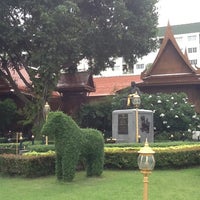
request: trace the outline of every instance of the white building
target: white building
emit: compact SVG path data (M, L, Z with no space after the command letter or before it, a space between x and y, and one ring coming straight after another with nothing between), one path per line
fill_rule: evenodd
M195 66L200 67L200 22L196 23L194 23L177 25L171 26L175 38L180 48L184 53L187 52L188 57L192 65ZM142 71L149 65L153 63L155 58L156 58L158 51L158 49L156 52L152 52L145 56L141 59L138 59L138 61L134 66L134 70L132 71L128 70L126 67L124 60L121 58L116 59L116 63L113 69L106 69L108 70L102 72L101 75L104 76L110 76L123 75L128 74L128 75L132 74L136 75L141 74ZM158 41L161 43L164 37L166 27L159 27L158 30Z

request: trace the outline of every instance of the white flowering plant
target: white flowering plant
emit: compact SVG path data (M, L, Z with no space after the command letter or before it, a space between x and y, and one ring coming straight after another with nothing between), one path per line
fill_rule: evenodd
M154 126L156 131L155 132L160 134L161 133L166 132L170 133L181 132L187 132L189 129L194 130L198 130L199 129L200 119L199 115L195 111L195 107L190 103L189 102L186 94L184 93L175 93L169 94L159 93L157 94L142 94L141 99L141 104L140 108L154 111Z
M195 107L190 103L188 101L187 95L184 93L178 93L166 94L162 93L156 94L147 94L141 93L141 104L139 108L142 109L152 110L154 115L154 130L155 136L160 135L165 135L168 139L168 135L180 133L188 134L190 138L193 130L200 130L200 115L195 112ZM92 102L84 105L83 104L76 117L78 122L81 127L88 127L95 128L104 132L106 138L111 137L112 133L112 111L122 109L133 108L133 106L127 107L127 99L129 92L128 88L122 93L118 94L111 98L107 98L103 101L96 102ZM161 134L165 132L167 134Z

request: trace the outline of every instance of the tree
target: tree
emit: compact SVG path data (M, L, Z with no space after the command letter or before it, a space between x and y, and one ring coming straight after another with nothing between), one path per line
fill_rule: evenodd
M4 136L10 131L8 130L12 130L13 127L16 126L17 114L17 107L13 100L11 99L5 99L4 101L0 101L0 133L0 137Z
M136 58L145 55L155 48L156 44L155 35L156 37L157 15L156 6L157 0L91 0L22 0L18 1L14 0L0 0L0 76L9 82L14 89L16 94L28 107L27 117L32 121L41 113L42 107L55 87L58 78L60 70L71 72L76 72L79 61L84 58L88 59L90 65L93 72L97 73L109 66L113 66L112 58L119 56L123 56L129 65L133 65ZM24 82L29 91L34 97L34 102L21 93L11 75L11 70L15 70ZM29 82L20 71L22 67L26 70L30 78Z

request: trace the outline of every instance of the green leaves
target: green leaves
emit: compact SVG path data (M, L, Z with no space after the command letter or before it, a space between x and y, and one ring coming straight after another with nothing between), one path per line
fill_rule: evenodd
M200 130L200 117L196 112L195 114L194 106L189 103L187 97L185 93L175 93L169 94L160 93L156 94L141 94L141 102L140 109L152 110L154 113L154 132L158 134L167 133L173 134L175 132L180 134L184 133L187 138L191 138L191 131L196 130ZM90 127L99 129L106 133L106 137L109 137L108 133L111 132L112 120L111 115L113 110L127 109L126 102L127 102L128 90L127 90L122 94L116 95L112 99L108 99L104 101L87 104L83 105L79 113L79 118L80 124L84 127ZM166 134L166 138L169 139L167 135Z
M12 129L12 126L17 125L13 122L16 120L17 116L17 109L16 105L13 100L9 99L7 99L3 101L0 101L0 120L1 118L0 123L0 132L6 132L6 130L8 134L8 131Z
M166 132L187 131L190 129L195 130L197 127L197 120L199 123L199 121L198 117L196 117L196 121L191 117L193 116L197 116L195 113L194 107L189 103L186 94L182 93L163 94L159 93L160 94L153 95L143 94L142 97L142 101L141 99L142 104L141 107L145 109L153 110L154 112L154 121L155 131L159 133L160 132Z
M32 85L25 83L31 94L36 98L35 102L39 104L37 107L41 109L43 102L47 100L55 86L61 69L73 73L77 71L77 66L80 60L84 58L88 59L91 68L96 75L102 70L109 66L110 68L114 64L111 59L122 55L128 63L132 65L136 58L146 54L154 48L155 42L152 38L156 37L157 14L155 11L155 6L156 0L122 0L118 1L112 0L80 0L76 1L72 0L24 0L16 1L0 0L0 56L0 64L7 63L4 67L8 72L10 68L17 69L20 67L24 67L28 73ZM30 101L27 97L18 91L14 81L11 81L11 76L7 79L12 85L17 95L26 103ZM1 69L1 74L7 75L5 71Z

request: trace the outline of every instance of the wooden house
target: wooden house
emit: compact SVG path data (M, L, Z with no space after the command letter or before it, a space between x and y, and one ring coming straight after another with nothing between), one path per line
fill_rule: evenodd
M174 37L173 33L169 24L166 29L165 36L163 40L156 58L150 68L146 69L141 75L142 82L137 84L141 91L145 93L153 94L161 92L164 93L172 93L177 92L175 93L183 92L187 94L190 102L195 105L196 112L200 112L200 69L196 67L192 67L188 59L187 53L183 54L178 45Z

